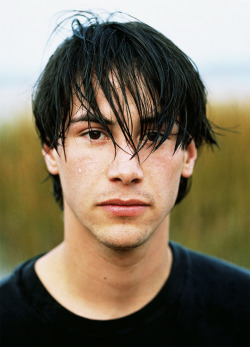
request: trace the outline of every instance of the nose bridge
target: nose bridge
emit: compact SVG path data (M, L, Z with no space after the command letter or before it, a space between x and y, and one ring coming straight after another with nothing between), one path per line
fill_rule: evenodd
M138 157L136 156L132 159L131 159L134 153L132 146L128 143L124 141L119 147L117 145L116 148L116 154L114 160L118 160L125 161L129 160L130 161L134 159L135 157L138 161Z
M132 182L137 182L143 178L143 172L137 155L132 158L133 154L132 148L126 143L125 147L117 147L115 156L113 160L110 164L109 170L108 171L109 179L114 180L121 180L124 184L128 184Z

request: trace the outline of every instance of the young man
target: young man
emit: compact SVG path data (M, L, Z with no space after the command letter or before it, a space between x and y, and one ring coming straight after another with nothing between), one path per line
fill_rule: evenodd
M246 271L212 258L195 253L169 241L169 218L172 207L186 195L188 178L192 175L199 146L203 143L216 144L214 133L206 117L206 100L204 87L197 71L185 54L159 32L140 22L99 22L91 16L82 24L76 17L72 24L73 34L62 43L51 57L37 84L33 97L33 110L43 149L43 155L54 185L55 198L64 211L64 241L56 248L21 265L1 283L2 345L27 346L241 346L248 344L249 276ZM79 17L85 18L85 14L80 12Z

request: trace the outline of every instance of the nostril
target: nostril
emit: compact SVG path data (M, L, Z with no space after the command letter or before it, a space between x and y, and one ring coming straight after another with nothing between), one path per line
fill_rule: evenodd
M131 181L134 183L139 183L141 180L142 179L136 178Z
M119 178L116 177L111 180L115 181L122 181L122 179L120 178Z

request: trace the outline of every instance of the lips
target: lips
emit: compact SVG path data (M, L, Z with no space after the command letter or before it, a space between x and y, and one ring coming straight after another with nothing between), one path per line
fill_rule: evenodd
M112 199L103 202L98 205L102 206L109 205L128 206L136 206L134 205L141 206L147 206L148 204L140 200L134 199L126 200L116 199Z
M130 217L138 215L143 213L149 206L149 204L143 201L136 199L123 200L119 199L112 199L99 203L101 204L97 204L106 212L115 216L126 217Z

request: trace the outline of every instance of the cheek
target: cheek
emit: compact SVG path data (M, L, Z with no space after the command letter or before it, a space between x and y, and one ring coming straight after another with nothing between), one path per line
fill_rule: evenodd
M178 178L176 179L178 179L181 174L183 165L184 158L184 154L182 151L178 151L173 155L167 152L166 155L164 152L159 154L155 156L152 155L150 166L154 172L153 173L156 177L164 179L164 177L170 179Z
M182 169L183 163L183 154L181 151L174 154L176 155L168 154L164 155L164 153L155 157L151 159L153 159L150 164L148 169L150 170L149 178L149 182L151 182L154 186L157 191L157 195L165 200L165 197L169 198L170 195L175 197L177 194L179 186Z
M69 189L72 195L87 188L89 189L95 185L100 178L104 172L109 159L103 160L103 154L101 151L95 150L93 155L93 151L89 150L82 150L77 146L67 150L66 155L67 161L63 160L64 158L63 154L60 158L63 158L58 163L59 173L64 194L66 194Z

